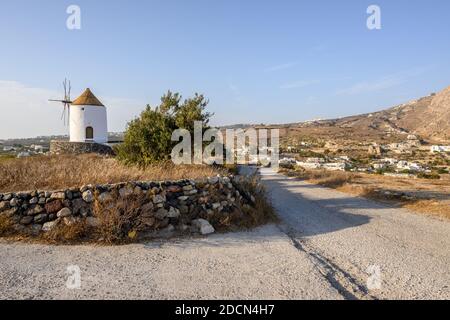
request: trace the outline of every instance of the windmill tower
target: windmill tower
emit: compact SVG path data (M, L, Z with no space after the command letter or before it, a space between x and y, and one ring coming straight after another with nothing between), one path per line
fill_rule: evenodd
M71 101L70 96L71 87L69 81L69 87L67 92L67 82L64 80L64 100L49 100L52 101L57 101L63 103L64 106L62 118L65 122L67 111L68 115L70 136L70 142L97 143L103 144L108 142L107 117L106 108L94 95L88 87L76 100Z

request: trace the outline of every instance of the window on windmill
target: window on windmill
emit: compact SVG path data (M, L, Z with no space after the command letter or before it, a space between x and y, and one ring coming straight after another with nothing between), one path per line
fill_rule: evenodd
M94 132L92 127L86 127L86 139L93 139L94 135Z

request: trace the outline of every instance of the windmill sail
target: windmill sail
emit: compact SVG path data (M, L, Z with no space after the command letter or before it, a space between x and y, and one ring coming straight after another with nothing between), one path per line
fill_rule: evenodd
M68 83L66 78L63 83L64 92L64 96L62 100L58 100L50 99L49 101L57 102L61 102L63 105L63 111L61 117L64 123L65 126L66 124L66 112L68 113L67 117L68 121L67 122L69 125L70 121L70 105L72 102L70 98L71 89L71 85L70 80Z

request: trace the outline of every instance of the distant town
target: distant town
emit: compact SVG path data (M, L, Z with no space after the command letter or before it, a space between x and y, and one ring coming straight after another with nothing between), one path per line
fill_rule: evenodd
M50 140L69 140L69 135L53 135L51 136L39 136L34 138L14 139L10 139L0 140L0 158L21 158L33 156L38 155L44 155L49 153L50 149ZM123 132L110 132L108 135L108 139L110 144L114 144L123 140Z
M280 166L285 167L297 166L306 169L320 169L336 171L345 171L383 174L387 176L413 178L438 178L442 174L448 174L450 167L450 145L431 145L423 141L415 135L408 135L405 141L401 142L385 144L357 142L344 144L333 142L310 139L305 141L293 140L282 143L280 160Z

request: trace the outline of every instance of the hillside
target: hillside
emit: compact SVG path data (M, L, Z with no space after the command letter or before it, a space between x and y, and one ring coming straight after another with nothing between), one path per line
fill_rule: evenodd
M450 140L450 87L449 87L438 93L402 104L389 109L374 113L339 119L334 124L341 127L350 127L360 131L371 129L385 133L398 134L404 134L406 133L415 134L426 140L437 141L446 141Z
M439 93L434 94L377 112L352 116L336 119L310 121L298 123L284 124L265 126L263 127L280 128L280 137L313 136L316 138L340 140L375 141L383 142L390 141L399 141L404 140L407 135L412 134L416 135L422 139L432 143L450 143L450 86Z

